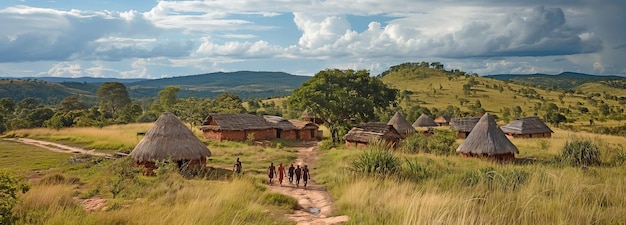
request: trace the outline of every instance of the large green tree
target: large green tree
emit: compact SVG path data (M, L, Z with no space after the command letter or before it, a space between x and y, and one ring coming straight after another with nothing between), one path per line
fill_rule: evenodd
M179 87L171 86L167 86L162 90L158 92L159 101L161 106L162 106L165 111L171 111L172 107L177 101L177 94L180 90L180 88Z
M117 117L124 107L130 104L131 100L124 84L119 82L104 82L97 91L97 95L100 100L100 109L114 117Z
M301 87L295 90L289 98L289 102L293 107L315 113L322 118L329 129L334 142L340 142L341 139L339 131L348 127L351 120L358 122L367 122L375 120L375 109L388 107L390 104L394 104L398 91L387 86L379 79L375 77L371 77L368 71L364 70L352 70L326 69L317 73L309 80L303 83Z

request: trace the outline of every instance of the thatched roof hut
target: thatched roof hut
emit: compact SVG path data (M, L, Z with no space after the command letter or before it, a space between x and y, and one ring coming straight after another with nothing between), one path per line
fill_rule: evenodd
M500 160L510 160L514 159L514 154L519 152L516 146L509 140L501 129L497 125L494 118L486 112L473 129L465 141L458 147L456 151L467 157L485 157L494 158Z
M209 114L200 128L203 132L204 138L220 141L224 140L239 141L245 141L251 138L255 141L262 140L271 140L276 138L277 133L273 124L265 120L264 117L250 114Z
M451 121L451 117L446 115L442 115L434 119L435 123L437 123L438 126L447 126L449 125Z
M306 110L302 112L300 119L318 124L322 124L323 122L323 120L314 113L312 113L307 110Z
M437 125L433 119L429 116L423 113L418 117L418 119L411 125L414 127L432 127L437 126Z
M389 120L388 125L392 125L403 137L404 138L409 135L415 133L415 129L405 118L401 113L397 112L396 112L393 117Z
M537 138L550 137L553 132L543 121L536 116L532 116L518 119L513 121L506 125L501 127L502 131L508 136L519 138Z
M152 128L147 131L143 139L138 143L129 156L133 158L136 164L146 167L148 173L157 166L153 163L157 160L166 160L170 159L176 162L181 166L187 166L189 167L206 165L206 157L211 156L211 153L205 144L200 141L173 113L165 112L157 119Z
M481 119L478 117L468 117L464 118L453 118L451 121L451 125L454 130L457 130L457 138L466 138L474 127L478 122Z
M322 136L322 131L319 130L319 126L313 122L291 119L289 120L288 120L291 124L297 128L297 135L296 139L305 141L314 140L321 140Z
M391 125L383 123L377 123L371 122L369 123L361 124L353 128L343 137L346 142L346 146L350 147L350 146L354 145L358 147L362 147L368 145L370 141L375 140L380 140L385 142L389 146L396 147L399 141L403 138L398 131Z

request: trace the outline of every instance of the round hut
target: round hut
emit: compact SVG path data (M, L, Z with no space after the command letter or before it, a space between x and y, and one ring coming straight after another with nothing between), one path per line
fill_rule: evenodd
M427 130L423 131L419 131L422 133L426 135L432 135L434 132L433 126L434 127L438 126L433 119L429 116L423 113L416 119L416 121L411 125L414 127L427 127Z
M393 117L389 120L388 125L392 125L402 136L404 138L416 132L415 128L411 126L411 125L400 112L396 112Z
M516 146L509 140L501 129L497 125L494 118L487 113L485 113L471 131L466 140L455 150L460 153L465 157L485 157L500 160L514 160L514 154L519 152Z
M165 112L158 118L152 128L147 131L143 139L138 143L129 156L133 158L136 166L140 166L144 168L144 175L153 175L153 170L157 168L155 161L160 160L166 160L170 159L177 164L180 169L184 168L203 167L206 165L206 157L211 156L211 153L204 143L202 143L173 113Z

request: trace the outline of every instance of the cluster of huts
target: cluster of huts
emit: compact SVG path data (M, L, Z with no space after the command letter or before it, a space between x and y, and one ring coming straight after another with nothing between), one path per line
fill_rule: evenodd
M512 143L508 138L549 138L553 132L547 125L536 116L517 119L502 127L498 127L493 117L487 113L480 117L456 118L451 118L447 116L443 116L433 119L427 115L423 114L411 125L400 113L396 113L388 123L367 123L359 125L350 130L344 137L347 146L366 146L371 140L380 141L392 147L397 147L403 139L412 134L417 132L421 132L430 135L433 131L432 127L451 125L453 129L457 131L457 138L466 140L457 148L457 152L461 153L464 157L473 157L477 156L494 158L500 160L509 160L514 159L514 154L519 152L517 148ZM419 130L426 126L426 130Z
M135 165L143 167L145 175L152 175L157 166L155 161L170 160L175 163L181 168L206 167L206 157L211 156L211 152L204 143L199 140L174 114L165 111L155 122L152 128L145 132L144 137L128 155L134 159ZM220 141L224 140L239 141L252 141L281 139L306 141L311 140L319 140L322 135L317 124L311 121L291 120L276 116L261 116L246 114L210 114L204 121L200 128L203 132L203 138Z
M553 131L537 117L528 117L517 119L502 127L498 127L493 117L487 113L481 117L461 118L452 118L444 116L433 119L427 115L423 114L411 125L402 114L396 113L388 123L378 123L372 122L359 125L351 129L344 137L347 146L365 146L373 140L381 141L392 147L398 146L402 140L415 133L433 134L433 127L451 125L453 129L457 130L457 138L466 138L456 151L467 157L485 156L501 160L509 160L514 158L514 154L519 152L508 138L542 138L551 137ZM151 174L156 167L155 160L171 160L181 167L188 167L205 166L207 157L211 156L211 152L174 114L166 112L159 117L151 129L146 132L144 137L129 155L133 158L136 165L144 167L144 173ZM305 120L290 120L276 116L260 116L248 114L210 114L203 122L201 128L204 138L220 141L224 140L239 141L284 139L291 140L320 140L322 135L315 119Z

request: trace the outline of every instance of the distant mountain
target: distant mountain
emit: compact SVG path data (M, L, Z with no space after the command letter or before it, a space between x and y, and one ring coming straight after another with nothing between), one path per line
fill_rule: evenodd
M41 77L9 78L0 78L0 98L11 97L15 102L27 97L37 97L43 99L45 104L54 105L64 98L71 95L79 95L83 99L92 103L96 101L96 93L101 84L105 82L120 82L125 84L132 98L145 98L156 97L159 91L168 86L176 86L182 88L177 97L184 98L191 96L198 97L214 97L222 93L227 92L236 94L243 98L253 97L258 98L265 98L288 95L305 81L311 78L307 76L299 76L281 72L264 72L240 71L238 72L222 72L157 79L132 79L98 78L83 77L79 78Z
M6 77L0 77L0 79L25 80L38 80L56 83L70 82L96 84L100 84L106 82L118 82L128 84L126 83L130 83L147 80L149 79L141 79L137 78L129 79L107 78L84 77L75 78L59 77L22 77L18 78Z
M520 84L530 84L547 88L555 87L567 89L572 89L588 83L604 83L611 86L624 87L620 84L626 81L626 77L611 75L593 75L581 73L569 72L564 72L556 75L544 74L536 73L538 74L505 74L489 75L485 77L506 81L511 81Z

